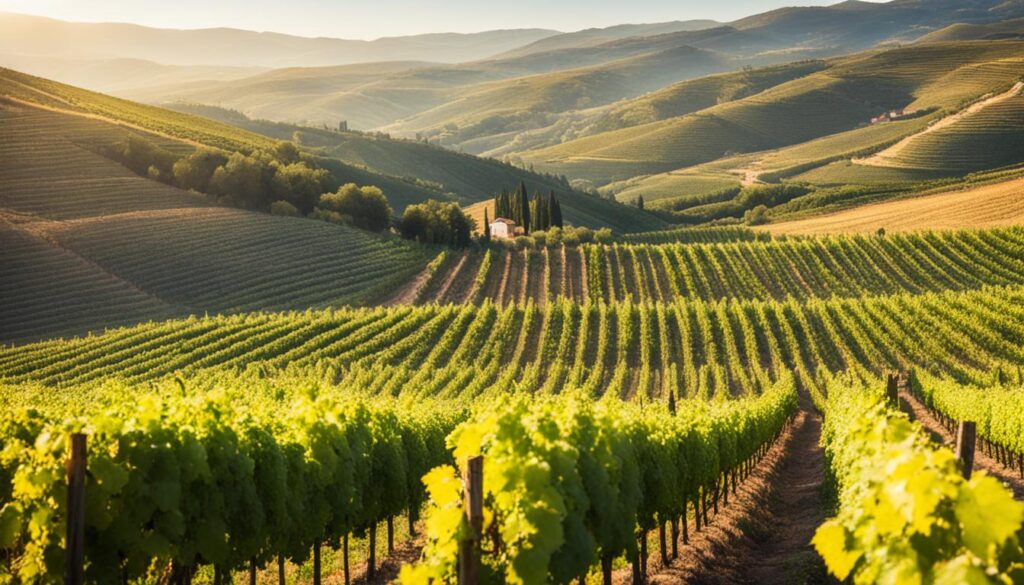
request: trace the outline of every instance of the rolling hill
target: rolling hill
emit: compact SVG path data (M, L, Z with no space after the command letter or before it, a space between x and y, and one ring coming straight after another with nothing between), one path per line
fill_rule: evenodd
M690 20L648 24L625 24L601 28L594 28L554 35L497 55L494 59L508 59L536 53L546 53L557 50L595 47L618 40L630 38L643 37L689 31L697 31L720 27L721 23L710 20Z
M827 67L746 97L684 115L580 138L550 148L517 153L523 160L543 170L589 180L601 184L691 167L740 153L771 150L829 136L857 131L856 142L847 139L846 152L878 145L881 138L890 139L887 124L870 129L869 120L880 113L898 108L916 112L918 118L939 111L954 112L989 92L1004 90L1019 79L1024 45L1016 41L926 44L871 52L829 60ZM918 129L912 117L904 123L909 134Z
M95 60L128 58L148 60L167 65L204 65L254 67L329 66L357 63L404 60L422 60L454 63L486 58L559 33L552 30L534 29L490 31L472 34L442 33L377 39L373 41L301 37L283 34L223 28L189 30L161 29L121 23L77 23L14 13L0 13L0 53L56 58L91 59Z
M1024 16L1024 9L1017 4L991 0L973 0L952 3L947 0L898 0L886 3L846 2L829 7L790 8L766 13L730 23L686 22L622 26L552 35L487 58L470 59L461 64L430 67L427 71L387 73L353 88L349 71L302 71L303 81L286 90L272 90L276 72L248 80L157 87L126 96L155 102L180 99L238 109L257 117L281 121L335 122L344 118L361 130L388 127L397 132L431 132L448 145L481 152L473 140L459 141L467 126L476 126L487 115L466 118L458 109L458 104L499 90L492 85L506 79L506 92L514 93L517 84L527 83L536 88L541 80L521 81L522 77L597 67L617 61L689 47L719 56L724 65L716 71L738 70L745 65L758 66L804 59L830 57L895 42L909 43L927 34L958 23L983 26ZM629 79L626 92L615 88L621 80L610 74L608 87L597 91L592 80L575 93L575 97L591 97L570 110L551 110L526 104L513 118L495 111L488 132L491 142L508 145L524 133L522 118L544 114L574 115L602 102L599 97L623 99L657 88L666 75L654 66L646 74L636 71ZM425 50L403 60L442 61ZM553 91L565 91L564 75L549 79ZM693 77L678 73L671 82ZM679 71L681 65L666 63Z
M595 197L574 192L558 179L540 175L493 160L481 159L410 141L394 141L385 137L253 121L237 114L216 108L191 108L196 112L219 118L223 121L141 104L88 91L10 70L0 69L0 97L78 117L96 118L173 139L172 148L196 144L233 151L270 150L280 140L299 138L312 161L329 171L338 184L351 183L379 186L399 214L408 205L429 199L454 200L471 203L489 198L502 189L512 189L523 180L533 190L556 190L566 202L568 220L595 227L610 227L621 233L664 227L663 221L649 214Z
M191 144L92 118L47 110L7 101L0 104L0 150L5 163L0 168L0 235L6 252L1 255L0 320L3 342L85 333L117 325L191 314L288 309L370 302L383 298L392 287L423 268L432 252L404 242L385 239L345 226L218 207L207 199L140 177L96 152L105 145L126 140L129 135L144 136L180 153L192 150Z

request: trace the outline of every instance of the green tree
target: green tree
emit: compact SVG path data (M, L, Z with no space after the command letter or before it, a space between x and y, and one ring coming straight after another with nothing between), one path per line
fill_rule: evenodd
M488 210L485 206L484 213L484 218L483 222L482 231L481 241L486 244L490 242L490 222L489 217Z
M562 214L559 202L553 190L550 194L549 217L549 227L564 227Z
M336 192L321 195L317 208L323 211L332 212L348 217L354 226L374 232L382 232L391 225L392 209L382 191L374 186L366 186L362 187L350 183L340 187Z
M212 177L217 169L227 163L228 158L220 152L205 148L199 148L191 154L176 161L173 167L174 182L181 188L193 190L204 193L210 192L210 184Z
M271 204L270 210L272 215L275 215L289 217L298 217L301 215L298 209L293 205L287 201L276 201Z
M222 197L233 204L252 209L265 208L267 204L266 190L264 186L264 170L262 162L256 158L236 152L231 155L223 166L217 168L210 181L209 189L211 193Z
M277 166L273 181L273 191L275 196L294 205L303 215L310 213L323 195L328 178L327 170L320 169L313 169L301 163L293 163Z
M464 247L469 244L474 226L474 221L464 213L457 203L429 200L424 203L407 206L401 220L401 232L403 237L425 243L443 244L453 247Z
M517 226L523 227L523 233L529 233L531 227L530 222L530 204L528 192L526 188L525 183L521 181L519 186L513 198L513 207L512 211L514 215L511 219L516 222Z
M281 141L276 144L272 153L273 157L278 161L284 164L289 164L298 163L301 159L301 154L295 143L291 142Z

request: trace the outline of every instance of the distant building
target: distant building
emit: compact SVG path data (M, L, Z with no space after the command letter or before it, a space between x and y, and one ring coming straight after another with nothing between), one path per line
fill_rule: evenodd
M894 109L896 110L889 111L871 119L871 124L875 124L893 121L919 114L920 110L913 110L907 111L903 109Z
M489 224L489 230L492 238L501 239L507 239L515 237L517 228L515 222L511 220L503 218L497 218Z
M349 128L347 120L343 120L339 122L338 127L338 131L341 132L346 132L350 129Z

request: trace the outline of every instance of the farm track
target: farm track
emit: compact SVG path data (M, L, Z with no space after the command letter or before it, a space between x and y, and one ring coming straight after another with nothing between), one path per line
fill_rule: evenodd
M917 398L905 391L900 392L901 405L913 418L919 422L935 441L949 448L955 449L956 437L946 429ZM1007 468L985 453L979 441L974 457L974 468L983 470L1010 488L1017 500L1024 500L1024 481L1019 472Z
M661 564L655 540L649 560L649 582L656 585L693 584L715 584L786 585L798 583L829 583L820 560L810 543L816 529L825 518L826 510L822 490L825 463L823 450L820 445L821 419L804 398L802 409L782 436L729 501L702 531L697 532L693 522L689 522L690 543L678 543L680 555L667 566ZM630 583L629 571L621 571L616 576L616 583Z

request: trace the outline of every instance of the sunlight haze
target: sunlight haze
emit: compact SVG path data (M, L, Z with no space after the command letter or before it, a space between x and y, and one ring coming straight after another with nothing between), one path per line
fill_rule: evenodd
M0 10L81 22L125 22L160 28L194 28L226 27L300 35L360 39L440 32L477 32L487 30L521 28L543 28L569 31L627 23L642 23L698 19L728 21L788 5L784 0L734 0L712 3L699 0L639 0L627 3L616 0L527 0L516 3L483 3L472 0L440 0L430 3L413 0L383 0L371 3L323 0L296 0L289 2L226 0L221 1L183 0L173 3L150 0L97 0L90 2L70 0L0 0ZM800 5L831 5L833 0L801 0Z

